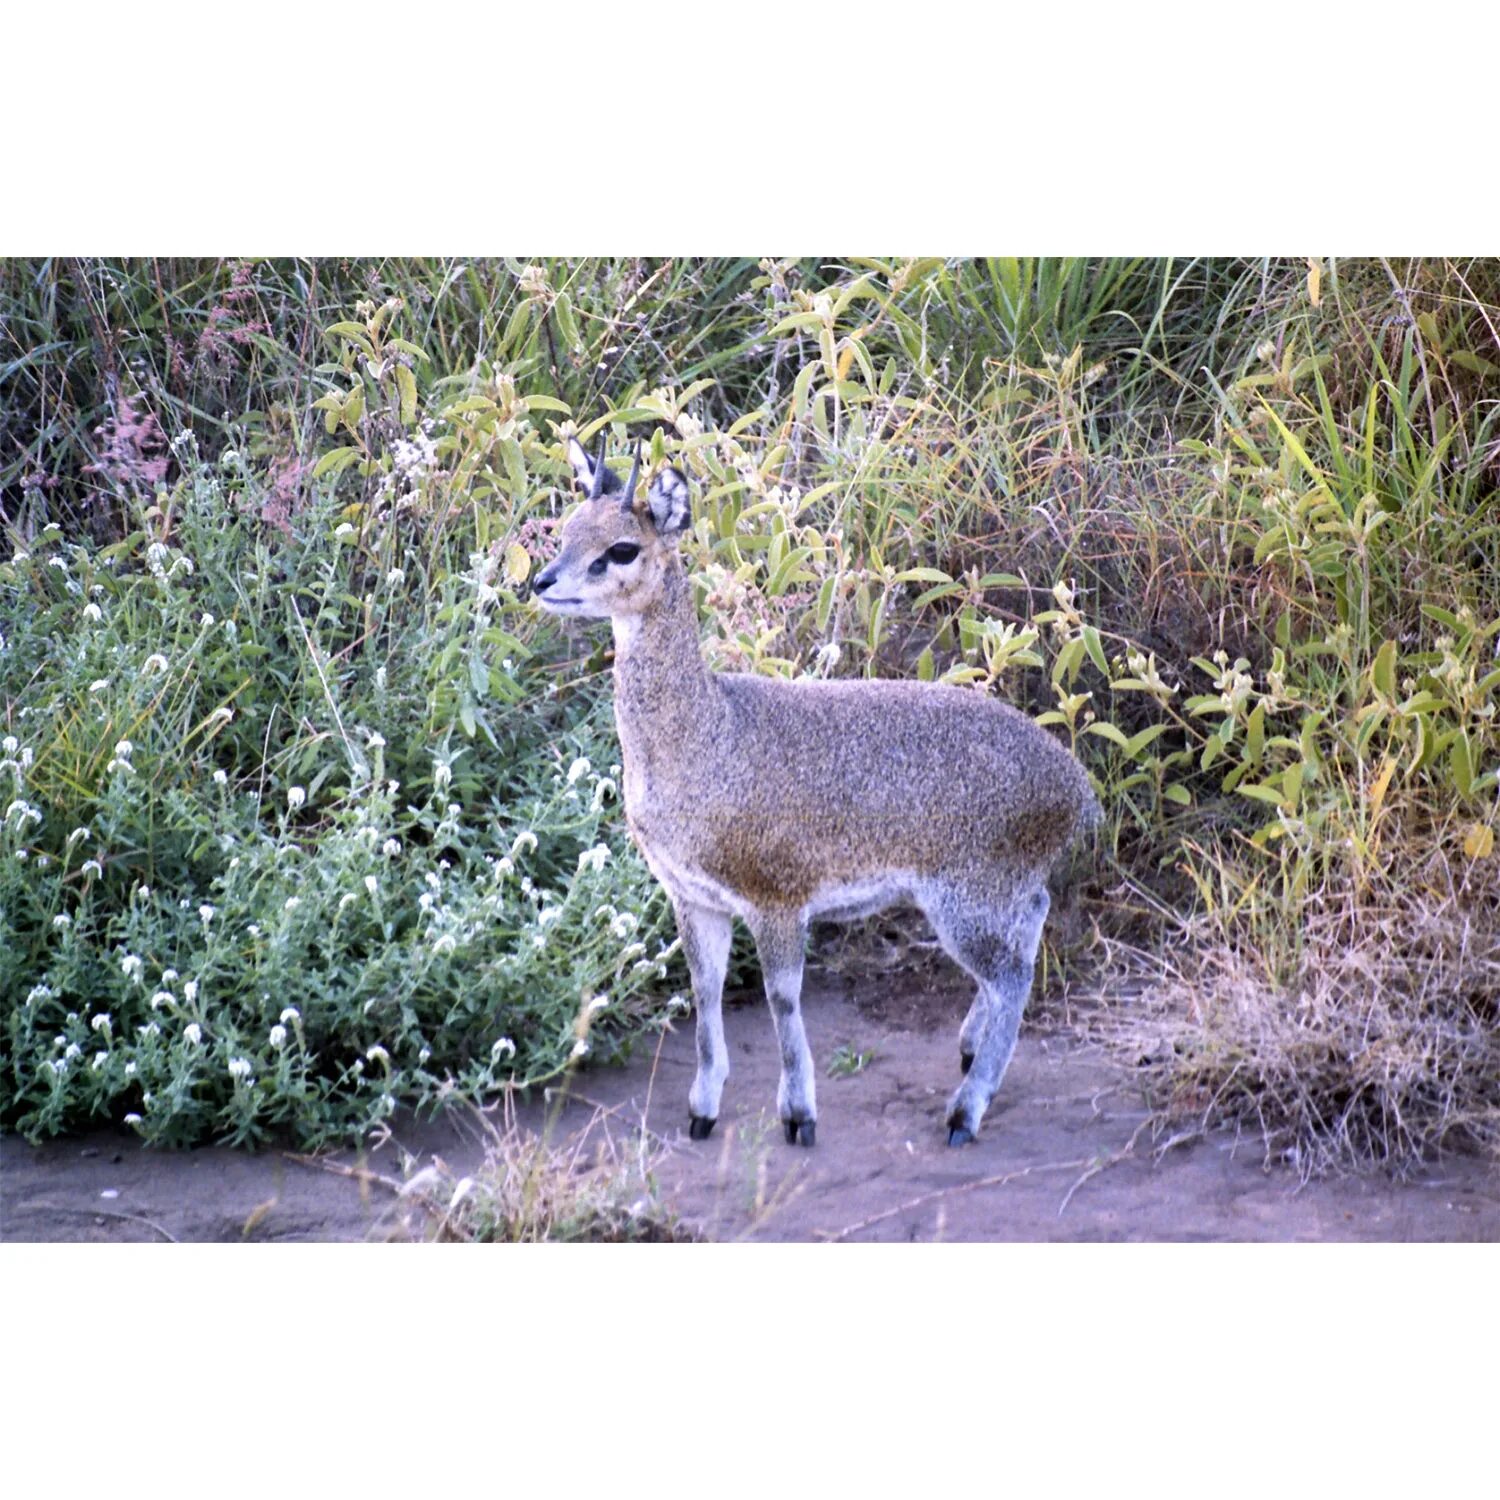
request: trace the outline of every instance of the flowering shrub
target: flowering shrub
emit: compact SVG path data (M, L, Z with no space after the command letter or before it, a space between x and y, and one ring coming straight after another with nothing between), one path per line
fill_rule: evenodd
M663 899L625 836L607 705L595 696L549 703L544 675L516 636L490 682L485 635L515 602L483 556L437 578L428 559L409 564L431 581L422 600L392 577L350 602L344 549L330 517L295 555L257 551L220 476L192 465L190 477L141 513L141 530L112 548L67 544L51 530L0 566L7 625L1 658L10 728L0 753L0 995L5 996L0 1119L34 1138L111 1117L160 1142L257 1141L279 1127L304 1145L350 1136L406 1104L491 1093L507 1080L544 1078L581 1050L607 1054L643 1015L637 998L667 976ZM346 650L367 629L380 651Z

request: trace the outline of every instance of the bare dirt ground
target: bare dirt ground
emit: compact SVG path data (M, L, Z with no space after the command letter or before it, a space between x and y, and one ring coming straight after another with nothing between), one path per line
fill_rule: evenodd
M1147 1115L1127 1072L1066 1034L1027 1033L976 1144L956 1150L946 1146L945 1103L958 1078L956 1032L969 998L967 985L951 975L852 982L810 973L804 1017L821 1070L843 1046L874 1057L852 1076L819 1076L818 1145L810 1151L785 1145L775 1116L776 1056L768 1015L758 999L729 1004L724 1018L733 1067L718 1128L706 1143L687 1140L686 1096L695 1061L690 1020L625 1066L580 1073L563 1102L534 1099L517 1111L521 1126L545 1131L554 1146L580 1139L584 1158L603 1141L638 1142L643 1122L661 1156L654 1171L665 1206L715 1240L1493 1240L1500 1237L1500 1173L1480 1159L1451 1155L1404 1183L1379 1175L1300 1183L1293 1171L1265 1168L1260 1142L1210 1134L1162 1152L1143 1126ZM10 1136L0 1141L0 1240L357 1240L391 1235L393 1198L386 1189L269 1151L256 1155L216 1148L177 1153L146 1150L125 1133L103 1132L32 1147ZM406 1124L374 1154L339 1153L330 1164L363 1164L392 1179L438 1154L456 1176L474 1170L483 1158L483 1138L470 1118Z

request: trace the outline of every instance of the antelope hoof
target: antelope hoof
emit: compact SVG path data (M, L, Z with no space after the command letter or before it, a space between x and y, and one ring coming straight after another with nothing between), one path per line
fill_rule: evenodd
M793 1145L800 1143L809 1149L815 1145L815 1121L796 1121L788 1120L783 1122L786 1142Z
M974 1059L974 1053L961 1050L960 1059L961 1072L966 1075L971 1069Z
M689 1135L692 1140L703 1140L709 1137L716 1122L714 1118L703 1117L695 1115L690 1115Z
M953 1147L961 1146L971 1143L975 1138L972 1132L962 1126L954 1126L949 1129L948 1146Z

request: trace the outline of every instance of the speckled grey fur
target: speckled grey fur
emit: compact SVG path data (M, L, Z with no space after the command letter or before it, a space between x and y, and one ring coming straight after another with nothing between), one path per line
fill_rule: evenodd
M903 681L791 681L709 671L702 658L690 586L675 545L690 520L687 481L667 467L639 500L611 472L565 526L561 554L535 581L541 604L557 614L612 618L615 637L616 718L623 754L625 810L632 836L674 903L698 1008L698 1072L689 1096L695 1134L704 1134L717 1116L728 1064L719 1015L732 916L745 920L754 935L783 1060L778 1109L790 1139L813 1142L816 1111L813 1067L800 1015L803 942L811 917L849 918L904 899L924 910L945 950L975 978L979 990L959 1037L967 1072L949 1106L950 1141L972 1139L1011 1057L1048 905L1046 875L1051 865L1099 815L1087 778L1070 752L1020 712L974 691ZM574 442L569 456L586 489L596 476L590 457ZM635 559L589 570L620 542L640 548Z

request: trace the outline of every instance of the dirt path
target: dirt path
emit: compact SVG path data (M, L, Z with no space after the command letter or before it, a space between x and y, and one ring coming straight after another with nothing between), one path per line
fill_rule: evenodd
M1382 1177L1321 1181L1300 1188L1292 1173L1263 1171L1258 1143L1209 1138L1153 1156L1142 1109L1119 1069L1062 1035L1025 1036L978 1142L959 1151L947 1148L942 1114L957 1077L956 1034L969 994L950 977L852 985L810 975L805 1024L821 1069L843 1045L875 1056L853 1076L819 1078L818 1145L812 1152L785 1146L774 1113L776 1062L768 1015L760 1002L729 1005L725 1019L733 1069L719 1126L707 1143L686 1139L686 1095L694 1064L691 1024L681 1026L626 1067L583 1073L570 1100L553 1112L537 1101L520 1111L520 1124L538 1129L554 1114L550 1138L560 1143L583 1129L628 1141L645 1121L669 1148L656 1173L666 1203L713 1238L901 1240L1490 1240L1500 1238L1500 1174L1479 1159L1449 1157L1417 1180L1397 1184ZM107 1132L33 1148L12 1137L0 1141L0 1238L8 1240L352 1240L383 1231L390 1194L271 1153L146 1151L130 1136ZM458 1119L401 1129L399 1145L423 1162L437 1153L457 1175L477 1167L483 1152L474 1125ZM368 1161L374 1170L399 1178L398 1150L388 1145Z

